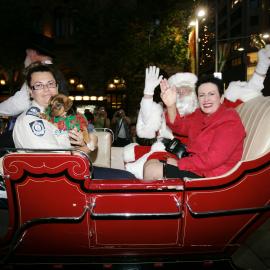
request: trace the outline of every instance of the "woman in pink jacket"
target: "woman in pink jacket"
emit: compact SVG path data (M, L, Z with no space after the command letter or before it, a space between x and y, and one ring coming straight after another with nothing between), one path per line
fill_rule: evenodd
M159 179L163 177L172 178L179 178L188 177L192 178L217 176L225 173L231 169L242 157L245 132L243 125L239 116L235 110L227 107L222 104L224 99L223 94L224 93L223 82L219 79L212 76L208 76L203 78L196 83L196 93L199 103L199 108L193 113L184 117L180 117L177 112L176 103L176 91L175 87L170 87L166 79L162 80L160 84L161 88L161 97L167 108L166 117L167 125L171 128L173 132L182 135L188 136L187 150L189 155L180 159L169 157L165 163L158 160L150 160L145 163L144 168L144 180Z

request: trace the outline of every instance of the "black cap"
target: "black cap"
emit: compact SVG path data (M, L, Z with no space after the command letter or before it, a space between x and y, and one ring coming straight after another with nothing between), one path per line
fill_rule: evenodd
M55 58L54 49L54 42L53 38L40 34L34 33L36 34L32 34L29 39L29 43L27 44L27 48L29 49L33 49L40 53L41 54Z

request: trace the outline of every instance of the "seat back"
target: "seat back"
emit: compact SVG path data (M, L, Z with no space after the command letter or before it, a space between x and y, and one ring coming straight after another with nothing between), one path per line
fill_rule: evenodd
M111 168L119 169L124 170L125 170L125 166L123 156L124 147L112 147L111 150Z
M270 151L270 97L264 97L260 96L249 101L237 107L237 110L240 116L244 126L247 134L245 139L244 146L244 150L242 160L250 160L255 159L260 156Z
M111 166L111 154L112 136L112 132L108 129L103 129L102 131L98 131L94 134L98 136L98 146L96 150L90 154L91 162L92 160L93 165L101 167L105 167L110 168Z

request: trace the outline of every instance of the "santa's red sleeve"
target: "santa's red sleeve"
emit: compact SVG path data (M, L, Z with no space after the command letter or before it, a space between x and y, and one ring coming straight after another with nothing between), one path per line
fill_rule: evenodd
M234 102L229 100L225 98L223 103L226 107L235 108L241 104L244 102L238 99L235 101Z

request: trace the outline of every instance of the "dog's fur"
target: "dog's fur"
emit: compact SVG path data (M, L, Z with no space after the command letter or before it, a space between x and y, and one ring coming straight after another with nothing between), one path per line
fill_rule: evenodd
M62 94L58 94L52 97L51 98L49 104L51 111L51 116L57 117L58 116L65 116L65 114L67 114L71 108L73 104L73 101L69 98L66 96Z
M56 116L57 117L70 117L68 116L73 115L75 114L71 112L71 108L73 104L73 101L65 95L61 94L58 94L50 98L49 104L45 111L45 113L40 113L40 117L47 120L52 123L57 127L58 127L57 123L54 122ZM87 128L87 125L79 125L82 126L82 130L83 136L85 143L88 143L90 140ZM83 117L79 117L79 119L81 118Z

